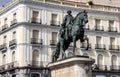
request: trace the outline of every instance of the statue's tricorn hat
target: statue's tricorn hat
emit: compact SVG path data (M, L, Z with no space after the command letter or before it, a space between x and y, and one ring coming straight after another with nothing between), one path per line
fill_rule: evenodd
M68 14L71 13L71 10L68 10L67 12Z

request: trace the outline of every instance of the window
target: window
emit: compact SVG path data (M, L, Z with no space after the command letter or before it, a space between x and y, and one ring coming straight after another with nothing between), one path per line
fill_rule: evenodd
M39 36L39 31L37 30L33 30L33 38L38 38Z
M97 61L99 69L103 70L103 57L100 53L97 58Z
M52 32L52 40L57 40L57 32Z
M103 31L103 26L101 24L101 20L99 19L95 19L95 30L102 31Z
M112 65L116 65L117 63L117 58L114 54L112 57L112 62L111 60L112 64Z
M96 26L100 26L101 22L101 20L99 19L95 19L95 24Z
M6 64L6 55L3 55L3 60L2 61L3 65Z
M115 45L115 39L116 38L112 37L110 39L110 45Z
M109 27L114 27L114 20L109 20Z
M16 31L14 31L13 34L13 39L16 39Z
M57 41L57 32L52 32L52 40L50 42L51 46L52 44L55 45L56 45Z
M39 51L38 50L34 50L33 53L33 58L32 65L36 66L37 64L38 66L39 60Z
M37 11L33 11L32 21L33 23L37 23L38 22L39 12Z
M11 22L11 26L17 23L16 17L17 19L16 14L15 12L13 15L13 20Z
M3 42L6 43L7 41L7 36L4 36Z
M17 19L16 18L16 13L14 13L13 16L13 20Z
M110 37L110 44L109 49L115 50L118 49L117 45L115 45L115 38L114 37Z
M7 22L7 18L4 19L4 23L6 26Z
M98 36L96 36L96 48L98 48L103 49L104 47L104 45L102 43L102 37Z
M39 36L39 31L37 30L33 30L31 41L32 44L39 44L40 43Z
M98 65L102 65L103 61L103 57L100 53L98 56Z
M116 27L115 26L114 20L109 20L109 31L117 31Z
M117 58L114 54L111 59L112 61L111 60L112 64L111 62L112 68L113 69L117 69Z
M101 44L102 41L100 36L97 36L96 39L96 44Z
M59 25L59 22L57 20L58 15L56 14L52 14L51 17L51 25L54 26Z
M15 62L15 50L12 54L12 62Z

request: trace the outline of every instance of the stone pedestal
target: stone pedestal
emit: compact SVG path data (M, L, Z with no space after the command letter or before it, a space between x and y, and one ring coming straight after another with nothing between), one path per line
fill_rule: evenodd
M51 77L92 77L91 74L91 66L94 62L94 60L88 57L84 56L78 56L70 58L63 60L62 60L55 62L49 64L48 66L51 71Z

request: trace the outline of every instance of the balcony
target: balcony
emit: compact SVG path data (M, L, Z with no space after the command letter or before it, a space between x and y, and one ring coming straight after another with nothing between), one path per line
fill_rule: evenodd
M9 26L12 26L16 24L17 23L17 19L15 19L11 21L11 25Z
M31 38L31 44L41 44L42 45L43 44L43 40L41 39L35 38Z
M30 61L29 66L34 68L39 67L45 67L46 66L48 62L44 61Z
M57 40L50 40L50 45L57 45Z
M0 66L0 71L11 70L9 69L14 69L18 67L18 62L16 61L14 62L8 63Z
M42 22L40 18L31 18L30 21L32 23L41 24Z
M104 49L105 50L106 49L104 44L95 44L95 49Z
M7 65L7 69L13 69L17 67L18 67L18 62L16 61L14 62L8 63Z
M100 26L96 25L95 27L95 31L104 31L103 26Z
M7 65L1 65L0 67L0 71L1 71L5 70L5 66Z
M60 21L52 20L51 19L50 25L52 26L56 26L60 27Z
M110 70L120 70L120 66L116 65L111 65L110 68Z
M92 67L94 67L93 70L107 70L107 65L98 65L96 64Z
M109 45L109 50L119 50L119 46L117 45Z
M81 46L81 48L86 48L87 47L87 43L82 43ZM89 48L91 48L91 44L89 44Z
M14 39L9 42L9 47L14 47L18 44L17 43L16 39Z
M108 30L108 32L117 32L117 28L115 27L109 27Z
M8 24L6 24L2 26L2 31L3 31L8 28Z
M107 66L105 65L98 65L99 70L107 70Z
M0 50L3 51L7 51L7 44L5 43L1 45L0 46Z

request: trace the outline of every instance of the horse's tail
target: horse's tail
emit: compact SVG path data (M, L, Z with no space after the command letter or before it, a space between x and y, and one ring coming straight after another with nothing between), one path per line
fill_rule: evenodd
M56 60L59 58L60 52L60 42L58 42L56 48L56 49L52 54L52 62L58 61Z

